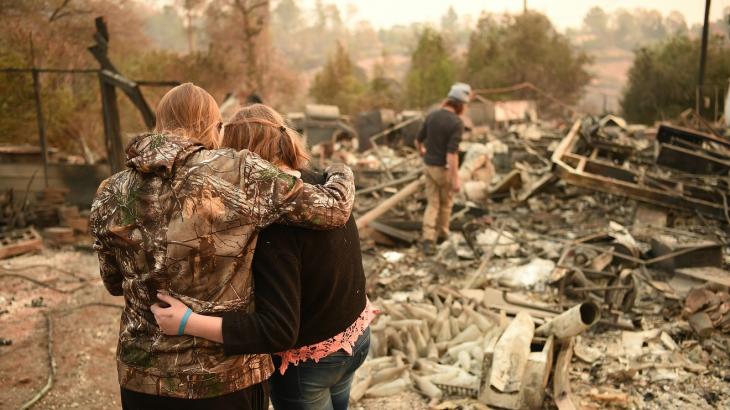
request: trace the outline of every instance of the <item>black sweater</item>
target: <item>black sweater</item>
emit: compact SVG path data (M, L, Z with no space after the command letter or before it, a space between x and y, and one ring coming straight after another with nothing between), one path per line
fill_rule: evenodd
M281 225L273 225L263 230L259 235L253 261L255 312L248 314L229 312L224 314L222 327L225 353L229 355L249 353L274 353L323 341L342 332L353 323L366 306L365 281L357 226L352 215L344 227L328 231L317 231ZM302 179L309 183L324 183L324 176L303 171Z

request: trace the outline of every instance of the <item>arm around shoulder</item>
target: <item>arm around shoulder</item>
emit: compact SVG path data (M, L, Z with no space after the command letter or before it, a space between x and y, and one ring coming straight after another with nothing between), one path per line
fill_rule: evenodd
M284 217L287 222L294 225L317 229L331 229L343 226L349 218L353 207L355 194L354 175L351 169L343 164L335 164L326 169L327 180L324 185L317 185L303 184L299 196L288 204L287 211Z
M256 202L266 206L270 211L259 223L259 228L264 228L281 217L288 224L315 229L332 229L342 226L347 222L353 206L355 193L354 175L350 169L344 165L333 165L326 170L328 176L325 184L316 186L303 183L300 179L285 173L255 154L248 152L241 177L248 184L255 185L255 189L247 190L258 197Z

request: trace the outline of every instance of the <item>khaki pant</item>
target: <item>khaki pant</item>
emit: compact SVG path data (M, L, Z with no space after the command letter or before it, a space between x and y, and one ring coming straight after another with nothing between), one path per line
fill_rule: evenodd
M452 189L452 185L446 168L437 166L426 166L425 171L425 180L427 200L427 205L423 219L423 239L428 240L435 241L438 236L447 237L449 232L449 226L454 196Z

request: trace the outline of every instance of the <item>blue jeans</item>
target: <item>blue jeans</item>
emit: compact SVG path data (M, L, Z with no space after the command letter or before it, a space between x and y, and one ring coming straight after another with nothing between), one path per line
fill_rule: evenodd
M278 370L282 360L277 356L273 356L275 373L269 380L271 401L275 409L280 410L346 410L348 406L351 385L355 372L363 363L368 353L370 342L370 329L368 328L358 339L353 349L353 354L349 355L342 349L322 359L316 363L312 360L301 362L297 366L290 365L283 376Z

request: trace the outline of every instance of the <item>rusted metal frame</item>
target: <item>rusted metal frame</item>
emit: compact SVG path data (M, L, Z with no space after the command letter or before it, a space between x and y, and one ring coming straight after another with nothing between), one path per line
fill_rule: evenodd
M91 74L99 72L95 69L60 69L38 68L34 67L32 68L8 68L0 69L0 72L13 73L30 73L32 77L38 134L44 173L44 186L48 188L48 149L46 137L46 130L40 91L40 84L39 73L62 73L79 74L84 73Z
M667 143L658 143L658 149L656 157L657 164L676 169L693 174L716 174L720 172L726 173L730 168L730 161L725 160L707 155L700 151L696 151ZM676 161L678 156L684 161Z
M177 86L182 83L178 81L168 81L162 80L158 81L152 80L139 80L135 81L138 86L157 87L173 87Z
M34 72L43 73L55 73L78 74L94 74L98 73L99 69L66 69L44 68L14 68L0 68L0 72L9 73L30 73Z
M45 185L48 186L47 166L48 168L47 147L45 136L45 124L42 112L42 107L40 95L39 73L72 74L97 74L100 78L100 84L102 96L103 113L105 118L105 131L109 130L114 135L114 120L107 117L116 111L118 116L118 109L113 108L111 101L112 96L116 98L116 93L104 88L104 82L120 88L125 92L140 111L147 127L152 128L155 124L154 114L141 93L139 86L174 86L179 85L180 81L132 81L108 69L66 69L44 68L0 68L0 72L11 73L28 73L32 74L40 144L44 167L44 175ZM121 165L112 165L114 172L121 170ZM120 145L117 151L121 153L121 143L117 144L112 143L112 145ZM104 61L104 56L99 55L98 60ZM113 151L108 148L108 155ZM101 51L96 49L92 53Z
M590 189L616 194L663 206L684 209L695 209L707 215L717 219L725 219L724 209L717 204L702 200L688 197L682 192L674 192L664 191L634 183L587 172L580 172L564 161L564 156L575 159L583 157L572 153L568 154L577 141L578 129L581 123L577 120L568 135L563 139L554 153L552 159L556 167L556 173L563 179L572 184ZM612 167L619 171L633 174L638 182L640 176L628 170L607 164L599 164L608 167ZM708 196L717 192L707 191ZM587 159L587 163L597 163Z
M34 69L31 71L32 76L34 96L36 111L36 117L39 136L39 140L43 164L44 176L44 186L48 188L48 157L47 144L45 132L45 124L41 99L40 90L39 72Z
M695 130L666 123L661 123L658 129L656 139L660 142L665 143L669 142L672 137L685 140L699 145L703 142L714 142L730 148L730 140L717 135L710 134Z

